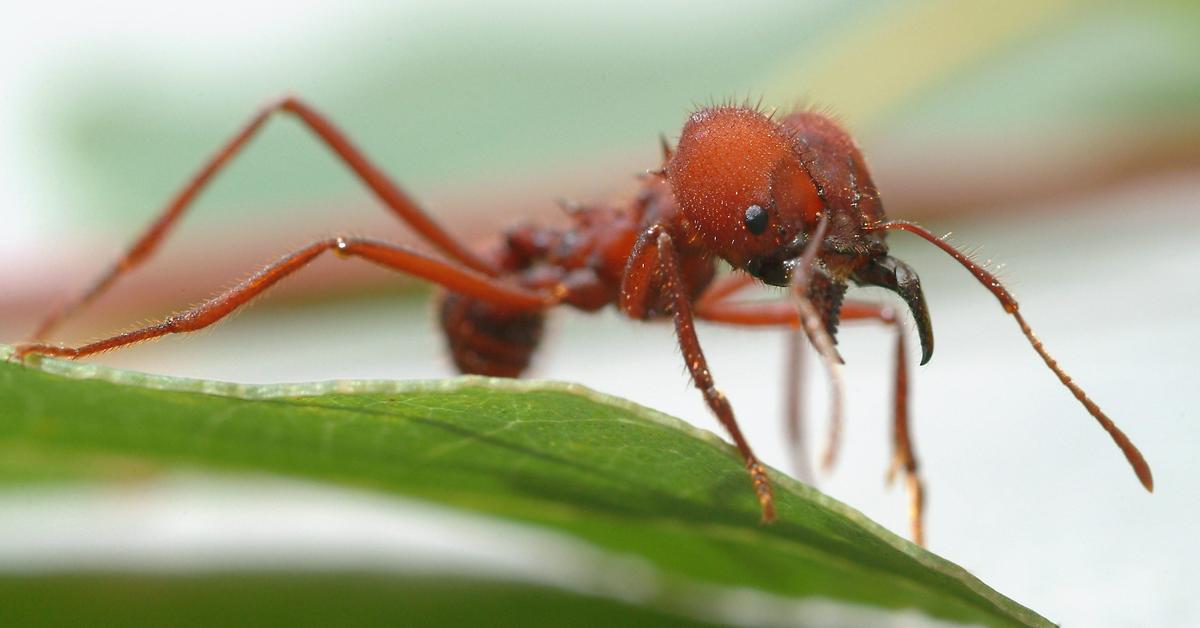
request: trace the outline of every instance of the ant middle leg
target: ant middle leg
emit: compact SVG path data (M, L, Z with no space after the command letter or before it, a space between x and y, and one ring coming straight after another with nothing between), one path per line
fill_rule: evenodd
M546 309L557 303L561 296L553 290L543 292L531 291L407 247L362 238L334 237L320 240L283 257L262 269L229 290L191 309L168 317L160 322L77 347L63 347L38 343L18 344L15 357L21 359L28 355L37 354L74 359L115 349L162 336L199 330L218 322L286 277L298 271L327 251L331 251L341 257L357 257L387 268L419 277L440 285L453 292L516 311L533 311Z
M63 321L99 297L121 277L148 259L200 193L211 181L246 145L270 117L280 112L293 114L345 163L388 209L430 243L453 259L478 272L493 276L498 274L494 265L474 252L460 240L448 233L412 200L404 191L376 166L338 129L327 119L299 98L288 96L268 103L252 116L248 122L213 155L201 167L173 197L126 251L78 296L59 305L41 323L31 336L34 341L42 340Z

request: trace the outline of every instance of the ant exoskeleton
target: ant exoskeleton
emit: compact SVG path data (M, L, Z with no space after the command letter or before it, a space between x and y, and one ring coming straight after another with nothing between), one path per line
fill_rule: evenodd
M56 309L16 353L18 358L34 354L78 358L169 334L194 331L213 324L329 250L342 258L356 257L442 285L439 315L455 364L461 372L515 378L525 370L541 338L545 311L561 304L592 312L614 303L629 318L644 320L671 317L690 377L741 453L766 522L776 517L768 475L738 427L730 402L715 386L695 330L694 320L803 330L829 370L834 393L833 431L836 436L840 383L834 339L840 320L872 320L894 327L896 335L893 469L906 474L913 539L921 543L923 489L909 437L905 338L893 311L885 306L843 299L849 283L887 288L903 298L913 316L922 351L921 365L930 359L933 348L932 328L918 276L903 262L888 255L887 231L908 231L936 245L960 263L997 298L1050 369L1112 437L1147 490L1154 488L1150 468L1134 445L1048 355L1019 312L1017 302L990 272L923 228L907 221L888 220L861 154L849 135L827 115L803 110L777 119L746 105L703 107L688 118L674 151L663 141L664 164L644 178L639 193L622 206L570 206L571 227L563 230L527 225L511 228L496 247L479 253L445 231L326 119L298 98L285 97L262 109L198 171L119 260L105 271L81 296ZM358 237L331 237L317 241L279 259L222 294L160 322L74 348L40 343L66 317L75 313L152 254L197 195L273 113L294 114L330 147L393 212L449 259L406 247ZM756 280L791 289L791 300L737 301L731 297ZM717 278L718 258L740 272Z

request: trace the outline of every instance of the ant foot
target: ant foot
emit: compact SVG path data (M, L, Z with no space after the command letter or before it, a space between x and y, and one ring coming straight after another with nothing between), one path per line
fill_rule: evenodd
M71 348L48 345L41 343L21 343L16 345L11 355L10 360L24 365L30 356L64 357L69 359L75 357L77 351Z
M913 542L924 548L924 487L918 476L914 472L906 475L906 481L909 498L909 518Z
M773 500L773 491L769 480L761 463L754 461L748 465L748 470L751 476L756 496L760 504L762 512L762 524L774 522L776 515Z

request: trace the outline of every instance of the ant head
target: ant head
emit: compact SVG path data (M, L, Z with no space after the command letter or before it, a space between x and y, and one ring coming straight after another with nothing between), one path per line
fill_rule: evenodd
M682 211L681 226L685 242L705 249L771 284L787 285L792 264L802 251L806 233L814 227L823 205L815 185L795 151L791 133L769 117L747 107L725 106L697 110L686 122L677 147L666 164L665 173Z

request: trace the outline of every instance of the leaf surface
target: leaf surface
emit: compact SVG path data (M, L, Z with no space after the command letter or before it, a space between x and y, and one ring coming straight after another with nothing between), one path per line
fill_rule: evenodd
M161 377L34 357L25 366L6 360L9 350L0 346L0 482L21 484L49 480L117 481L126 476L174 470L254 471L271 473L395 494L530 524L569 535L615 556L635 556L653 566L656 585L642 600L647 608L668 609L710 602L731 591L750 590L778 601L824 600L879 609L914 609L936 618L993 625L1047 625L1046 620L986 586L963 569L892 534L854 510L775 471L778 522L763 526L747 477L732 447L712 434L651 410L571 384L472 378L427 382L348 381L293 385L252 386Z

